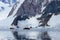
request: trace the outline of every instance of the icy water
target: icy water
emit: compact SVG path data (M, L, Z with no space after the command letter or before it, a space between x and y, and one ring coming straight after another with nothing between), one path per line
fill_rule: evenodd
M11 32L9 31L0 31L0 40L9 40L10 39L11 40L15 38L13 37Z
M1 31L0 32L0 40L15 40L13 35L11 31L3 30ZM31 31L26 33L26 35L23 31L19 33L21 33L21 35L24 34L23 36L27 35L27 37L32 38L37 40L41 40L40 35L41 37L41 32ZM60 32L58 31L49 31L48 33L51 39L54 40L60 40ZM38 35L38 37L40 38L36 39Z

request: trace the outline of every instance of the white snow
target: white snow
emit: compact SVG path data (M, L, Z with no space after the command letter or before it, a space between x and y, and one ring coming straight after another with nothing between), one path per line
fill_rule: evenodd
M22 20L24 21L19 21L18 24L18 26L23 27L21 28L28 27L37 27L39 24L39 20L38 22L37 18L42 15L37 15L34 17L32 17L29 19L24 20L26 21Z
M4 7L4 10L0 11L0 20L6 19L8 14L11 9L11 7L8 7L8 4L5 4L0 1L0 7Z
M0 28L5 28L9 28L9 27L14 19L16 17L13 17L13 16L21 5L21 2L22 4L24 0L22 1L18 4L19 6L18 5L16 9L13 13L12 16L11 16L7 18L8 15L12 7L11 8L6 6L4 7L6 8L5 11L0 12L0 25L1 27ZM4 26L5 26L6 27L4 27Z
M53 32L49 32L49 34L52 40L60 40L60 32L54 31L56 32L51 31Z
M53 15L48 23L51 27L56 27L56 25L60 24L60 15Z

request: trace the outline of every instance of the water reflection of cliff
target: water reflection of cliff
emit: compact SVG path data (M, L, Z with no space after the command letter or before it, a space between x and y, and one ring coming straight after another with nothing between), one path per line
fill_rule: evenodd
M43 32L41 34L41 39L44 40L51 40L51 39L47 31Z
M18 40L51 40L51 39L47 31L42 32L34 31L24 30L20 32L16 31L13 31L13 33L14 37Z

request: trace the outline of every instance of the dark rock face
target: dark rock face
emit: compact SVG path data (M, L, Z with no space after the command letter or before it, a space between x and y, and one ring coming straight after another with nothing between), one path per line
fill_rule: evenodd
M24 16L31 17L36 15L37 14L41 14L41 12L42 2L45 0L25 0L21 6L18 10L16 14L14 15L20 16ZM43 11L44 12L40 18L39 17L39 21L41 19L42 20L42 24L40 25L44 25L42 26L47 25L48 21L49 21L53 14L53 12L55 15L59 14L60 10L60 1L51 1L46 7ZM52 14L48 14L51 13L52 13ZM25 19L24 17L23 19Z
M25 0L21 5L20 7L15 15L19 15L24 16L22 15L34 16L37 14L41 14L41 10L42 4L43 2L47 2L43 5L46 6L48 4L48 0ZM14 8L14 6L9 14L8 17L11 16L14 10L13 8ZM17 3L16 4L17 6Z
M43 9L44 14L41 14L43 15L39 18L37 19L42 20L42 22L41 26L43 26L47 25L48 21L49 21L53 14L56 15L58 15L60 11L60 1L57 0L55 1L56 0L52 1L48 4L44 10ZM51 14L50 15L50 13L51 13Z
M21 6L19 8L16 14L14 15L17 16L14 20L12 24L17 25L19 19L21 21L22 20L28 19L28 18L36 15L37 14L41 14L41 9L43 0L25 0ZM22 15L23 18L21 18ZM24 18L24 16L25 16L25 17Z
M44 11L44 12L51 13L56 13L56 15L59 11L60 12L59 8L60 10L60 1L56 0L57 1L50 1L52 2L48 4Z
M42 14L42 15L39 19L41 20L40 23L43 23L39 26L49 26L48 23L48 22L52 16L54 14L47 14L46 13Z
M18 21L20 21L24 20L29 19L28 16L22 16L24 17L18 16L14 19L14 20L12 24L10 25L15 25L15 27L18 23Z
M41 14L41 9L43 0L25 0L21 6L18 10L16 14L14 15L19 15L23 16L24 15L31 16L35 16L37 14Z

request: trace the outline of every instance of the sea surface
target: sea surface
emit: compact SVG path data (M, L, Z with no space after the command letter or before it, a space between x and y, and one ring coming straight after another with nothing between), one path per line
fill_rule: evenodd
M15 40L13 33L9 30L0 30L0 40ZM38 35L39 37L41 36L41 30L40 32L34 31L20 31L19 34L23 35L21 34L27 35L27 37L34 39L36 39ZM52 40L60 40L60 31L47 31L51 39ZM42 39L40 38L39 39L40 40ZM38 39L37 39L37 40L38 40Z

